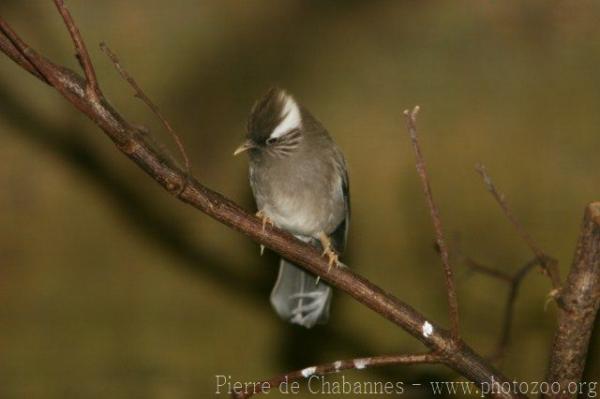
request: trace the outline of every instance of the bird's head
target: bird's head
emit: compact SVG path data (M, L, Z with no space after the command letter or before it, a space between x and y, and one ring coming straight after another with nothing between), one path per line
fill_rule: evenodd
M303 113L300 106L292 96L282 89L272 87L253 107L247 123L246 141L235 150L234 155L248 151L252 154L264 154L279 157L289 155L298 147L302 140L303 122Z

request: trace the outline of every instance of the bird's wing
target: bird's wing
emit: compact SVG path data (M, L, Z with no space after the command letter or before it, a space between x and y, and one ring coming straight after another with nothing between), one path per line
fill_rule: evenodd
M349 181L347 171L346 163L342 154L338 151L338 170L341 177L340 181L341 185L341 189L344 201L345 211L345 215L342 221L330 236L336 251L341 254L345 248L347 239L350 220L351 209Z

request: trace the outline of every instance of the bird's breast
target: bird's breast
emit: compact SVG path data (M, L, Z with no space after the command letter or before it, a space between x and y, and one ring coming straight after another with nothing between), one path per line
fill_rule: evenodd
M333 169L325 166L313 165L306 167L296 164L291 167L265 168L255 166L250 168L250 179L257 205L276 225L294 234L316 237L321 231L330 234L342 222L345 213L343 193L341 187L341 178Z

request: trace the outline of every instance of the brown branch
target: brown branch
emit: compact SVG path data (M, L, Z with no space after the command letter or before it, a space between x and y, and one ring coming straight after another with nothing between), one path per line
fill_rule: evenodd
M86 80L86 91L90 99L97 101L102 95L99 88L94 68L84 41L69 11L66 7L63 0L53 0L68 30L76 50L76 56L85 74Z
M28 60L68 101L100 127L125 155L134 162L159 184L182 201L196 208L222 223L246 235L258 243L264 245L336 287L406 331L444 358L444 363L468 379L481 384L501 383L509 380L473 351L466 343L456 344L455 337L399 299L381 289L343 265L329 270L328 260L315 248L294 238L291 234L273 227L263 229L261 220L245 211L235 203L203 185L190 176L188 185L186 172L172 164L143 140L134 128L100 95L97 99L87 94L89 83L69 69L57 66L44 58L17 46ZM508 398L523 397L519 394L501 391L495 397ZM6 48L7 41L0 41L0 50L8 54L15 49Z
M563 390L571 385L579 383L583 374L591 333L600 305L600 202L594 202L587 206L585 212L579 240L576 249L573 264L563 291L564 309L559 309L558 322L558 328L553 343L547 379L549 383L558 382ZM557 394L553 397L566 397Z
M560 299L561 281L557 260L546 254L528 233L512 211L504 195L500 192L497 189L483 164L478 163L475 168L482 178L486 187L500 206L503 212L520 236L538 259L539 264L550 279L553 287L553 291L552 296L557 299L558 304L562 306L562 300Z
M314 376L321 376L339 372L345 370L360 370L368 368L396 365L409 364L426 364L443 363L444 357L431 353L424 354L400 355L389 355L343 360L327 363L289 372L261 382L254 383L245 389L238 390L232 394L233 398L240 399L246 399L257 394L266 393L285 384L304 379L308 379Z
M144 92L134 79L122 66L118 58L104 42L101 42L100 47L104 53L108 56L123 79L126 80L135 91L135 96L144 102L159 119L164 127L174 140L183 159L185 168L188 175L191 173L191 169L190 162L181 139L172 127L168 120L163 116L159 109Z
M416 158L416 168L419 175L435 231L436 243L439 250L445 274L447 298L449 309L449 316L452 336L458 342L460 336L459 325L459 313L458 304L452 268L449 261L449 254L444 237L439 211L434 201L425 164L425 160L422 154L417 136L416 119L419 109L416 105L412 111L407 110L403 111L407 119L407 128L410 135Z

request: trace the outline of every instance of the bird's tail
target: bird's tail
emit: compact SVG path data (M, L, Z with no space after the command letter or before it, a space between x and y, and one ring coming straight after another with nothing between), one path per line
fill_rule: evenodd
M316 323L326 323L329 317L329 311L332 293L331 287L322 281L317 281L316 277L306 272L297 266L283 259L281 259L278 277L270 297L271 304L282 319L309 328L313 327Z

